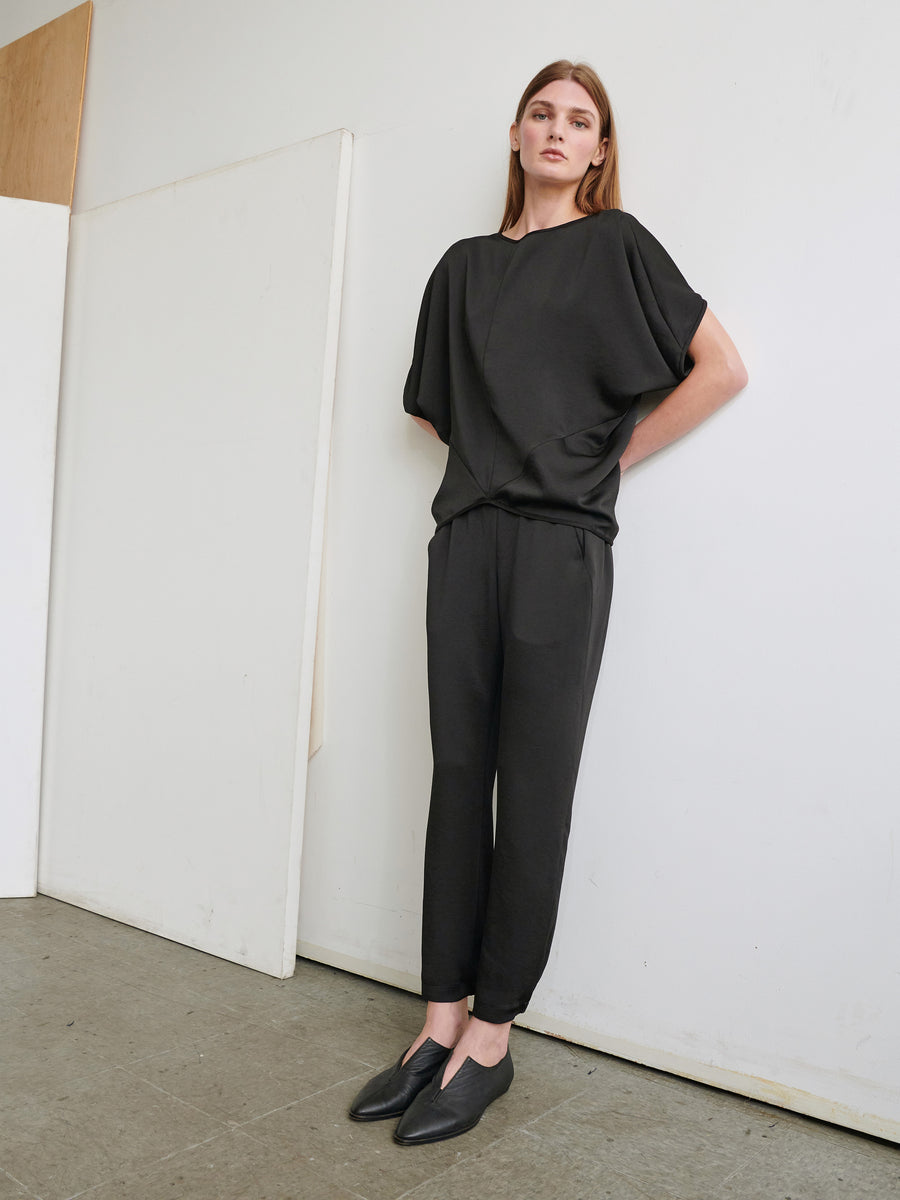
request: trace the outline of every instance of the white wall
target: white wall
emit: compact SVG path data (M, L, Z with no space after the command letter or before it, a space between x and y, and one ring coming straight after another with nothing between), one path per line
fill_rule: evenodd
M506 123L530 73L560 54L592 60L611 90L622 140L624 204L658 235L734 336L753 376L749 392L686 442L634 471L622 492L613 621L584 760L555 952L528 1019L600 1046L900 1138L897 945L896 816L897 607L896 412L888 353L898 318L888 263L896 260L893 5L876 2L725 5L709 0L553 11L533 0L300 6L293 0L260 0L251 11L231 0L96 0L76 212L341 125L356 134L330 506L326 742L312 764L301 904L303 942L335 960L414 986L417 973L420 866L429 776L423 654L424 546L443 453L401 415L400 396L421 289L436 258L455 239L497 227L505 169ZM18 0L0 15L3 41L62 11L65 3Z

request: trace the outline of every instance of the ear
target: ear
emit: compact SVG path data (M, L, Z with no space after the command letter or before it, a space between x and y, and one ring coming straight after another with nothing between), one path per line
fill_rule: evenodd
M518 125L514 122L510 127L509 134L509 138L511 150L515 152L519 150L520 148L518 136Z
M598 166L605 160L608 148L609 138L604 138L599 145L597 151L591 159L592 165Z

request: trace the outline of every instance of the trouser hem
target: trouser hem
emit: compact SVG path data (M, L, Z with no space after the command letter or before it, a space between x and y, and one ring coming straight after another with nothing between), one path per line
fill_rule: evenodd
M467 999L474 993L474 987L470 987L464 984L460 984L452 986L436 987L423 985L421 992L422 998L428 1002L445 1003L453 1003L463 999Z
M476 999L472 1012L473 1017L484 1022L496 1024L504 1024L513 1021L518 1014L524 1010L518 1007L504 1007L481 1003Z

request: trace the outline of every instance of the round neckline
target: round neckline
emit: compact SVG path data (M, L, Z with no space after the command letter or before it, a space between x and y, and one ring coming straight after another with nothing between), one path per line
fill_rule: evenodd
M609 209L583 215L566 222L551 226L534 229L523 234L521 238L511 238L501 231L496 232L493 236L515 245L519 244L528 238L540 233L548 233L560 229L567 228L600 215L602 212L615 211Z

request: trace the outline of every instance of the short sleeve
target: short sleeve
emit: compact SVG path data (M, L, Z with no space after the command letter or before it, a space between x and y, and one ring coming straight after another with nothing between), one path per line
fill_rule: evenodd
M625 241L632 277L639 302L651 334L666 364L678 383L685 378L693 365L688 354L688 348L706 310L706 301L691 288L667 252L654 236L634 218L629 216L626 225Z
M427 284L421 305L415 337L413 355L403 394L403 405L406 412L429 421L444 442L449 444L450 430L450 383L448 310L446 273L441 262L435 269Z

